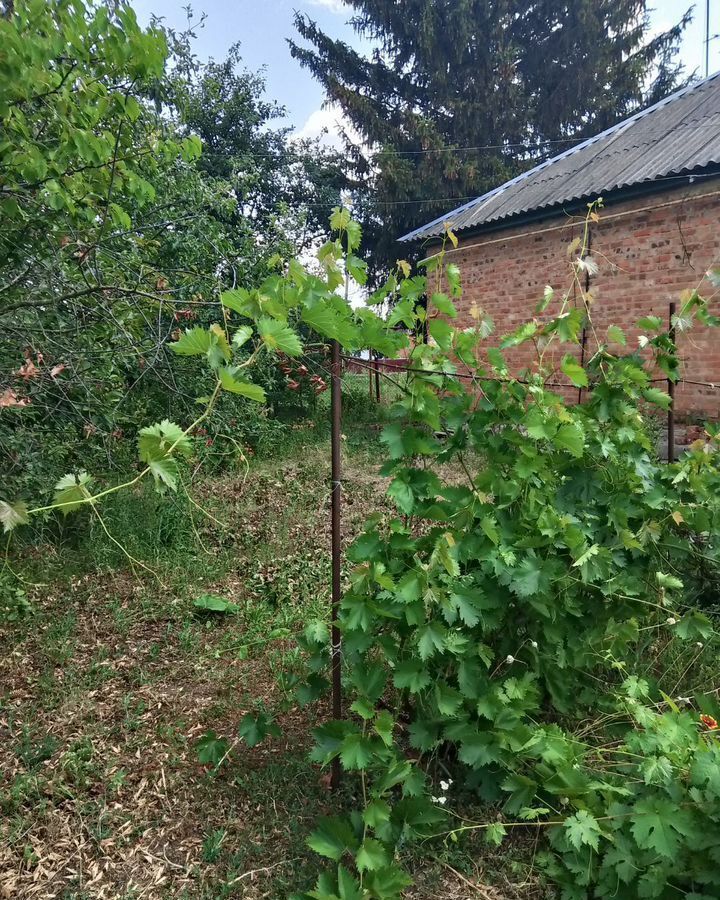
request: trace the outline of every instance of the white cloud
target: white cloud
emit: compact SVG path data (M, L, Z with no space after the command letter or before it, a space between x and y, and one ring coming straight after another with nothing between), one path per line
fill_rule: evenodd
M343 141L341 137L341 132L347 134L353 142L358 144L362 143L360 137L344 114L341 108L335 104L329 104L321 108L313 111L301 128L293 133L293 138L300 140L305 139L320 139L322 144L337 149L343 149Z
M322 143L339 147L341 143L340 134L340 125L342 118L342 113L332 108L320 108L311 113L301 128L293 133L293 137L299 140L321 138Z
M308 4L312 6L321 7L338 14L349 12L349 6L341 0L307 0Z

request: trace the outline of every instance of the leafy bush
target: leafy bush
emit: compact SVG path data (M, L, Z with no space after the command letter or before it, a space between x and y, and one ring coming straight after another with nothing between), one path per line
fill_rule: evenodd
M128 2L15 0L0 15L0 39L5 67L0 89L3 249L0 261L0 453L5 459L0 499L34 496L41 486L76 468L126 470L129 460L123 448L136 437L138 423L191 414L204 388L196 368L179 366L168 346L182 324L210 325L222 313L219 292L241 279L250 288L327 234L327 218L345 183L340 155L311 141L292 141L286 129L272 126L284 111L265 98L263 77L243 71L236 46L223 62L199 65L192 51L192 29L177 35L156 22L143 29ZM280 439L284 431L269 417L251 417L241 403L234 413L226 402L226 420L249 421L239 434L227 428L207 461L217 467L238 457L234 443L254 448ZM267 393L275 410L293 403L283 380L276 379L275 391Z
M401 517L374 521L347 553L354 566L341 611L345 680L352 717L317 728L314 760L326 765L335 759L361 779L363 805L349 816L326 820L310 839L315 850L340 864L335 873L323 876L309 898L329 900L338 896L397 897L408 880L395 859L407 840L480 828L491 843L499 844L512 827L547 829L551 847L539 858L567 897L713 897L720 823L718 712L717 695L701 693L696 664L703 653L714 659L719 645L711 621L693 607L700 564L718 585L720 442L717 431L672 467L658 461L643 410L649 404L665 409L669 397L652 386L652 365L674 379L679 369L673 345L652 317L641 321L651 359L638 352L616 357L602 341L585 368L557 345L574 345L590 310L546 294L542 312L553 302L551 317L525 324L495 347L479 347L491 326L482 318L474 329L456 332L448 322L455 305L436 283L428 326L434 343L416 347L411 356L416 373L382 437L388 455L381 472L392 478L388 491ZM428 782L438 760L465 770L455 777L487 802L502 804L502 815L484 824L455 827L444 818L445 796ZM325 692L326 643L310 630L303 640L311 665L303 699ZM405 290L392 315L410 326L424 315L418 301L433 279L420 278ZM501 351L533 339L539 347L538 367L512 376ZM570 406L545 383L561 374L575 387L591 388L586 403ZM695 294L682 311L709 325L718 324ZM458 358L475 379L471 385L433 372L454 373ZM451 296L460 294L459 272L444 274ZM682 685L685 710L672 698Z

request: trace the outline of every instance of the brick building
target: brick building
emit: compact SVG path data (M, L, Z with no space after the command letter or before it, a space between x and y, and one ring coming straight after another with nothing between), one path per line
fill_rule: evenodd
M709 268L720 265L720 73L679 92L404 237L403 241L423 241L428 253L437 246L449 222L460 242L457 250L450 249L449 259L461 266L464 292L459 305L459 325L470 325L470 310L475 304L494 319L496 335L504 335L532 317L546 284L564 293L572 281L566 247L581 233L590 200L604 198L599 221L590 224L590 253L598 271L589 280L594 331L603 340L608 326L615 323L626 331L629 346L637 346L636 320L649 313L668 319L670 303L687 290L698 287L706 298L715 292L704 276ZM694 381L720 384L720 331L699 326L677 336L685 382L677 387L676 408L680 414L720 416L720 389L688 383ZM509 361L516 367L530 365L534 352L530 344L508 353ZM584 354L592 354L596 343L588 332Z

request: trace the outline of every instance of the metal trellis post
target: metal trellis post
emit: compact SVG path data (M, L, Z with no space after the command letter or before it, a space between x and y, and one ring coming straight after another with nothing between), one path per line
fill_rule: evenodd
M668 409L667 432L667 459L668 463L674 462L675 456L675 383L672 378L668 378L667 387L668 393L670 397L670 403ZM674 323L674 319L676 308L676 303L672 300L669 304L669 335L677 353L676 342L676 331Z
M332 688L332 712L334 720L339 720L342 715L341 660L341 637L338 622L339 607L341 598L341 503L342 499L341 470L341 439L342 389L340 347L337 341L333 339L331 347L331 540L332 576L331 611L331 666ZM334 791L340 786L340 761L337 756L333 761L331 773L331 786Z

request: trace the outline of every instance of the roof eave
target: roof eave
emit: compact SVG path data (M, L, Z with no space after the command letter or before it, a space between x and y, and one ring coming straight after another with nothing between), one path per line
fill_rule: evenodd
M570 216L587 209L587 204L602 196L604 201L611 203L683 188L699 183L698 178L711 180L720 178L720 165L695 170L678 175L676 180L669 184L667 179L655 180L583 197L511 216L507 218L460 229L456 233L460 241L483 234L495 233L550 218L555 218L563 214ZM424 236L425 245L431 247L442 244L444 237L440 234ZM407 242L420 239L411 237L414 232L397 240ZM425 229L415 229L420 232Z

